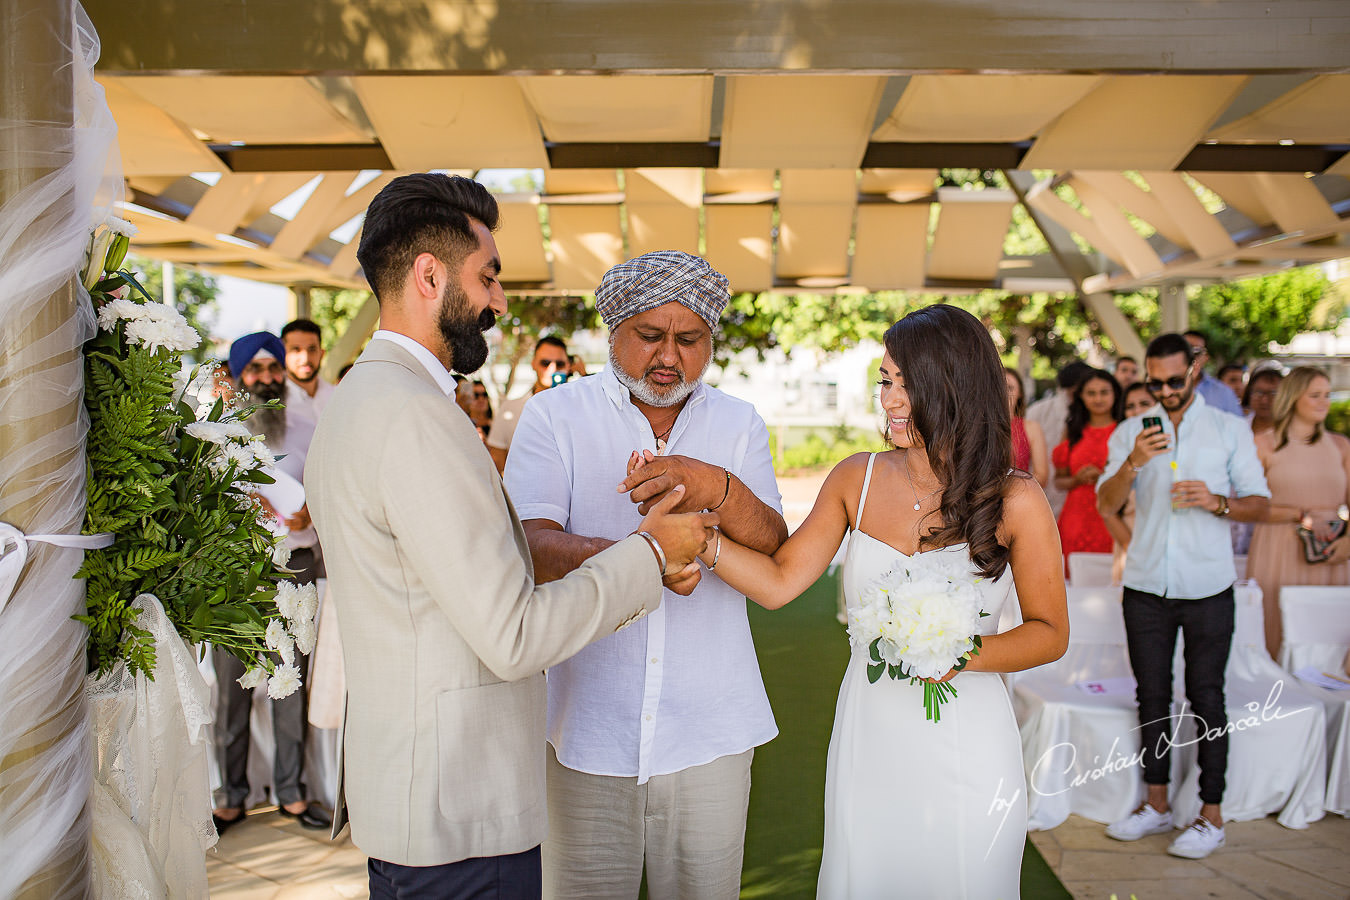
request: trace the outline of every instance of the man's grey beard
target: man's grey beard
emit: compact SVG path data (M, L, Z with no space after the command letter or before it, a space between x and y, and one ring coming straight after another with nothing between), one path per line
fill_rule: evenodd
M286 429L285 408L258 407L246 421L247 427L256 435L263 436L265 445L275 452L279 452L284 444ZM248 394L251 403L263 403L274 399L279 400L284 399L285 391L284 379L269 385L260 383L250 388L244 386L240 380L236 379L236 391Z
M620 365L614 353L614 339L611 333L609 345L609 364L622 385L628 389L637 400L649 406L666 408L677 405L685 400L699 384L711 363L711 354L698 374L694 379L688 380L681 372L680 381L669 387L665 393L660 393L642 378L635 377Z

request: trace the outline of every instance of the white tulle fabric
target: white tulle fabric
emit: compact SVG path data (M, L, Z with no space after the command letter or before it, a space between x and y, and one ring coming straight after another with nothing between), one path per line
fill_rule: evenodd
M197 667L196 658L176 632L156 597L143 593L131 604L141 612L137 622L152 633L157 657L154 681L141 674L132 678L121 664L103 677L89 676L87 687L95 728L97 767L92 796L94 896L108 898L186 898L207 896L206 851L217 842L209 798L207 748L210 738L210 692Z
M49 425L38 421L69 422L71 405L81 410L82 363L78 350L94 330L94 316L82 290L73 306L54 317L42 314L81 268L91 228L107 218L122 187L115 125L92 71L100 49L94 29L78 3L32 4L30 15L52 23L47 37L66 48L68 65L46 73L44 85L59 85L69 73L74 93L75 129L62 122L0 118L0 170L42 173L0 206L0 397L0 420L31 439L6 443L0 462L0 520L31 533L78 534L83 520L85 467L82 449L88 425L81 411L73 424ZM89 819L85 813L93 772L87 710L83 697L86 631L70 617L83 611L83 585L71 578L83 559L81 550L35 545L26 569L0 615L0 880L0 897L11 897L40 872L42 897L86 897L89 889ZM5 72L12 85L33 72ZM19 32L30 34L28 19Z

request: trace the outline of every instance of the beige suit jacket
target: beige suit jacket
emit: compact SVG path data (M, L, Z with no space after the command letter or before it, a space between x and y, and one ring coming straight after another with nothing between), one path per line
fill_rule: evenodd
M375 340L340 384L318 425L305 470L308 504L325 550L330 590L342 632L348 692L339 773L339 828L344 800L356 845L373 858L410 866L439 865L463 859L523 852L541 843L546 834L544 670L657 607L661 596L660 575L647 542L635 535L611 547L562 580L537 586L524 532L488 454L470 421L412 354L391 341Z

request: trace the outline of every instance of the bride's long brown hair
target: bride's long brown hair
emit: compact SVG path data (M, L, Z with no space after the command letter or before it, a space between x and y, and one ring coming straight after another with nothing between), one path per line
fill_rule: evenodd
M933 471L944 488L939 512L943 521L921 536L920 546L932 548L965 542L971 559L983 577L998 578L1007 566L1010 550L997 539L1003 515L1004 493L1010 477L1011 442L1010 419L1003 368L987 329L972 315L954 306L939 304L913 311L890 327L884 338L885 348L902 375L909 398L911 425L923 439Z

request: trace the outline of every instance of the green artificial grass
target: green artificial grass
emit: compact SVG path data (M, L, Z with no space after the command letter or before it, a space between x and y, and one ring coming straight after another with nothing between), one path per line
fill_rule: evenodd
M827 574L796 600L774 613L750 603L750 620L762 673L780 731L779 737L756 750L753 766L741 898L814 898L822 844L825 764L837 693L849 654L844 627L836 620L837 577ZM1029 840L1024 851L1021 893L1024 900L1060 900L1070 896Z

